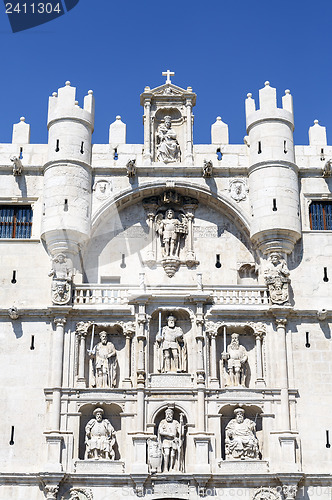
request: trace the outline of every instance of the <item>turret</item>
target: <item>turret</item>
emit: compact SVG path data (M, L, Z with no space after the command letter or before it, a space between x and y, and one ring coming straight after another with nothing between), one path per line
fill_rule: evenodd
M275 251L290 254L296 242L301 236L299 205L298 170L295 162L293 136L294 122L292 97L288 89L282 99L282 108L277 108L276 90L266 82L264 88L259 91L259 100L260 108L256 110L255 101L249 93L246 100L246 124L250 147L249 190L252 209L251 241L265 254Z
M70 82L66 82L65 87L61 88L49 98L48 119L49 138L48 143L48 160L44 167L44 206L42 228L42 236L46 242L48 250L53 256L60 252L68 252L75 255L88 238L90 231L91 197L91 138L94 126L94 101L93 92L90 90L84 100L84 108L80 107L75 99L76 88L70 86Z

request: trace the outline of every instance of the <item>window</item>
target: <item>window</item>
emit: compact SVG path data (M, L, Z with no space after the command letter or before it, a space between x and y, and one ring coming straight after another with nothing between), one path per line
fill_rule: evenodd
M324 201L326 202L318 201L313 201L310 205L309 211L310 217L310 228L314 230L332 230L332 201Z
M6 206L0 206L0 238L13 238L18 239L29 238L31 237L32 217L32 210L30 206L18 206L8 205Z

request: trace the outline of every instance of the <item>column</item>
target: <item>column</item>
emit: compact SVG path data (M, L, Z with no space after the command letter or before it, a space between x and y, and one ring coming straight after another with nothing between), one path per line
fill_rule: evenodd
M78 367L78 368L77 388L78 387L86 388L85 370L85 366L86 346L86 333L81 332L78 334L79 346Z
M132 339L135 333L133 329L127 327L124 332L126 341L125 346L125 362L124 373L123 386L126 387L132 387L131 374L131 351Z
M186 117L187 127L186 134L187 138L186 151L186 164L190 164L189 165L193 163L193 146L192 141L193 143L192 132L192 103L190 98L186 98Z
M53 400L51 422L51 429L54 431L60 431L61 396L62 374L63 346L64 344L64 327L66 322L66 318L55 318L54 321L56 329L53 333L52 365L52 370L53 378L52 382L53 390Z
M262 332L253 332L255 333L256 345L256 364L257 370L256 377L256 381L255 383L256 387L265 387L265 384L263 372L262 351L262 342L263 336Z
M149 248L147 254L147 260L146 258L147 263L154 264L156 260L156 254L154 248L155 234L154 225L155 215L155 211L152 211L152 210L147 213L149 229Z
M151 112L151 99L146 99L144 103L144 112L145 110L144 117L144 152L143 156L144 164L150 164L151 162Z
M145 304L139 304L138 321L137 319L138 329L137 335L138 349L137 374L137 432L144 432L144 393L146 372L145 367L145 353L144 351L146 338L145 331L146 318L145 309Z
M204 368L203 345L204 340L203 329L204 320L203 317L203 307L202 303L197 304L196 317L196 337L197 349L196 353L197 359L196 358L197 380L197 429L200 433L205 431L205 372Z
M188 212L187 211L186 216L188 220L188 240L187 247L186 260L186 264L190 266L195 264L196 260L193 247L193 221L194 215L192 212Z
M278 361L279 369L279 375L281 394L281 430L290 430L289 398L288 389L288 378L287 355L286 330L287 318L276 318L277 329L278 339L280 343L280 357Z

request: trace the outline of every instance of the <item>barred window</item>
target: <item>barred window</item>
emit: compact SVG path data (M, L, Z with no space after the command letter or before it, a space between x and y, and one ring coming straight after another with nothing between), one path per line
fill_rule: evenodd
M310 219L310 228L314 230L332 230L332 201L313 201L310 205L309 209Z
M4 206L0 206L0 238L14 238L16 239L31 238L32 216L33 215L31 206L19 206L8 205Z

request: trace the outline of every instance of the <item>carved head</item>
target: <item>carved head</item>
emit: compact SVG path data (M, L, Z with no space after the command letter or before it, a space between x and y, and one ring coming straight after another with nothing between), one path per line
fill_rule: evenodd
M106 331L103 331L99 333L100 340L103 345L106 345L107 343L108 338L107 333Z
M278 252L274 252L270 254L270 259L272 263L276 265L277 264L280 262L281 258L280 254Z
M167 408L165 411L165 417L167 422L172 422L173 420L173 415L174 413L172 408Z
M175 327L176 319L173 315L169 315L167 318L167 323L169 327L173 328Z
M60 263L60 264L65 262L66 261L66 257L65 254L61 253L60 253L55 257L54 261Z
M103 409L99 407L100 408L96 408L93 412L93 416L94 415L97 421L97 422L101 422L103 418L104 409L103 411Z
M171 127L171 116L167 115L164 118L164 122L166 127L169 128Z
M166 212L166 218L171 219L173 219L175 214L173 210L174 209L168 209Z
M235 333L232 333L231 338L231 344L234 345L238 346L239 344L239 334Z
M244 420L244 415L245 413L243 409L241 408L236 408L234 411L236 421L239 423L242 423Z

